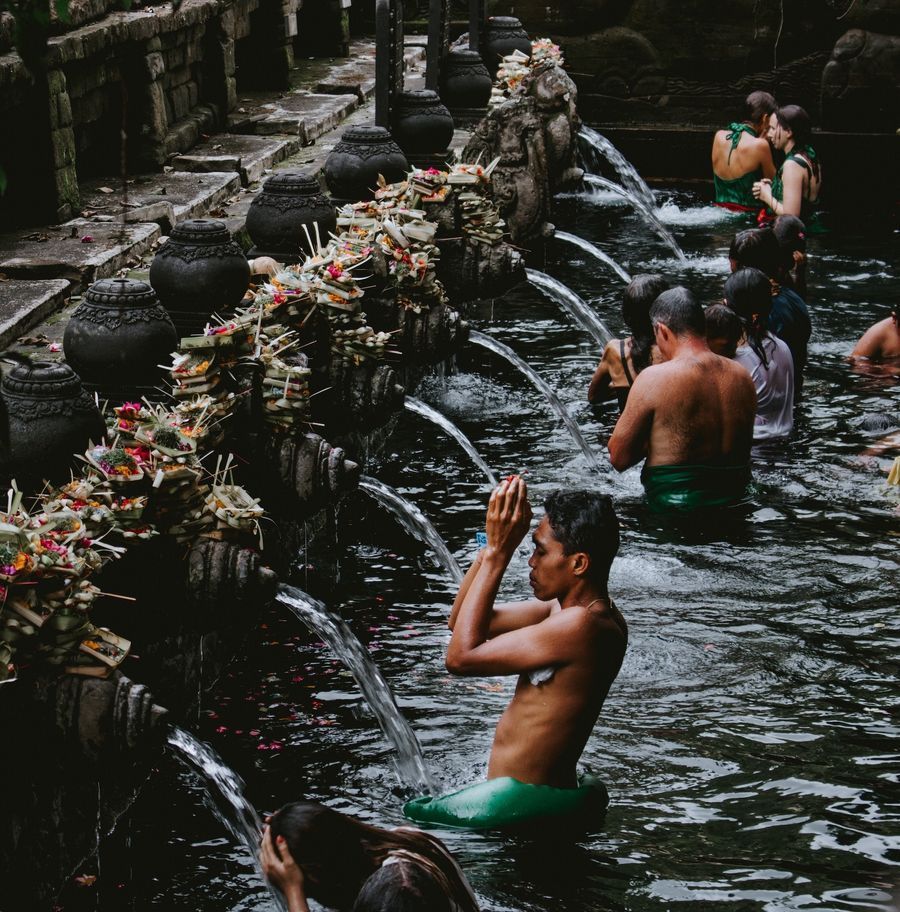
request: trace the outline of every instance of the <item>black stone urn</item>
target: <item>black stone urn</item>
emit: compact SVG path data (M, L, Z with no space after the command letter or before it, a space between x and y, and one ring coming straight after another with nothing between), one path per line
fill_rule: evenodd
M483 59L492 78L495 76L502 57L510 54L517 50L530 57L532 52L532 46L531 41L521 22L518 18L510 16L495 16L488 18L485 25L484 36L481 49Z
M409 164L403 152L386 128L373 125L359 125L348 128L326 159L324 170L326 183L333 196L340 199L353 201L372 199L380 173L388 183L403 180L409 170Z
M393 130L393 134L398 144L407 155L418 155L447 151L453 136L454 124L452 116L435 91L428 89L401 92L398 98L398 109Z
M29 482L46 478L52 481L67 479L75 454L83 453L90 441L99 442L105 434L105 424L93 396L83 389L80 379L69 365L63 362L33 361L19 356L20 362L4 376L0 385L0 473L5 479L16 478L23 491Z
M441 69L440 88L440 97L452 113L461 110L485 109L491 94L492 79L479 53L468 49L456 49L448 52Z
M103 279L90 286L67 324L63 342L65 357L86 386L116 395L129 393L143 387L156 387L162 379L163 369L159 367L177 347L178 340L175 327L152 287L145 282L126 279Z
M302 259L307 246L303 226L307 226L311 236L315 237L312 225L317 224L323 244L328 243L328 233L336 230L336 210L329 197L322 192L317 177L297 171L283 170L267 179L249 207L246 220L247 231L254 245L248 253L249 257L268 256L282 263L295 263Z
M151 264L149 279L160 300L172 319L177 331L182 335L200 332L213 312L226 316L239 304L249 285L250 273L248 262L240 247L233 241L224 222L217 220L194 219L179 223L174 227L168 240L157 252Z

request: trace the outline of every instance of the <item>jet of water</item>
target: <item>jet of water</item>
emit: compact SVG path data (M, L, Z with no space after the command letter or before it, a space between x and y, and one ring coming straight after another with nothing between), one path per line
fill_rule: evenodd
M211 746L198 740L189 732L176 726L171 728L167 736L167 744L174 754L200 778L206 789L205 802L216 818L247 850L260 877L266 884L278 909L286 912L286 907L280 893L266 881L258 857L262 828L262 823L257 813L244 796L244 784L241 778L228 766Z
M630 282L632 277L618 262L595 245L583 238L567 232L556 230L553 235L558 240L572 244L610 267L626 283Z
M457 584L461 583L464 575L458 563L450 551L445 541L422 511L393 488L376 479L363 475L359 481L358 487L369 494L392 514L409 534L431 547L441 564L450 574Z
M565 285L552 277L543 272L528 268L526 274L528 281L538 288L563 307L584 330L589 333L603 349L613 336L600 318L583 299Z
M600 464L596 454L584 437L577 423L569 414L556 393L536 371L507 346L497 340L478 331L470 331L469 337L471 342L499 355L519 370L543 395L553 411L562 422L583 453L590 467L596 471L600 471Z
M440 412L420 400L413 397L407 396L403 404L407 410L435 424L456 441L469 456L475 465L484 473L493 488L499 483L496 477L471 441L456 424Z
M656 202L652 191L633 166L608 138L588 126L582 125L578 135L597 156L608 161L619 177L623 186L628 189L633 196L642 201L645 207L652 210L656 208Z
M276 598L279 604L291 611L301 622L324 641L338 658L351 672L385 736L396 750L396 771L401 785L420 794L433 794L434 786L416 735L398 707L391 689L366 649L341 617L331 611L322 603L302 591L290 586L280 585Z
M687 258L672 234L659 218L655 210L646 206L640 199L624 188L614 182L600 176L586 173L583 180L591 186L609 190L620 195L629 202L655 232L669 246L681 264L687 263Z

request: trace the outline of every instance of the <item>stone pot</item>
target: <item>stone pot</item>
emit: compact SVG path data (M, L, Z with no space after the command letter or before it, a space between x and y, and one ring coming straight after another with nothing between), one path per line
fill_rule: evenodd
M254 245L248 253L250 257L269 256L281 263L294 263L304 258L307 245L304 224L314 239L313 225L318 223L320 236L324 245L328 240L328 233L336 231L336 215L335 208L329 197L322 192L317 177L297 171L282 170L266 180L260 192L255 195L247 213L246 228Z
M195 219L179 223L173 229L168 241L158 250L151 264L149 280L170 315L177 331L182 335L200 332L213 313L227 316L240 302L248 287L250 279L249 265L241 249L231 238L225 223L217 220Z
M397 142L403 151L409 155L427 154L446 151L453 137L454 123L449 111L435 91L428 89L401 92L398 99L398 109L393 132Z
M491 94L492 79L479 53L466 49L456 49L448 52L441 69L440 86L440 97L451 112L461 109L485 109Z
M145 282L126 279L103 279L90 286L67 324L63 344L66 359L86 385L114 394L159 385L164 371L159 367L177 347L178 340L175 328L152 287Z
M487 19L484 32L484 38L481 49L483 59L491 76L495 76L502 57L510 54L517 50L531 57L532 47L531 41L521 22L518 18L510 16L494 16Z
M386 128L373 125L360 125L348 128L326 159L324 169L326 184L334 197L352 201L372 199L380 173L388 183L403 180L410 168L405 156Z
M0 474L9 478L16 477L22 490L29 480L41 479L60 480L67 478L74 455L85 451L90 441L99 442L105 434L105 424L93 396L84 390L79 377L66 362L32 361L24 358L1 379L0 388L3 415L0 424Z

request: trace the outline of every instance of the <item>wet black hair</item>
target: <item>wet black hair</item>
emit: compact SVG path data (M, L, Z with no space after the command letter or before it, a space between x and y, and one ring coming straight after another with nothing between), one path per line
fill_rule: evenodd
M363 909L367 912L442 912L451 910L448 900L435 881L417 864L404 861L381 868L368 878L357 896L353 909Z
M724 304L712 304L705 309L706 332L707 338L724 338L730 343L736 344L743 334L743 327L740 319L736 312Z
M792 254L795 250L806 251L806 226L799 217L792 215L778 215L772 225L772 231L782 250L789 250Z
M754 91L747 96L744 105L744 115L745 121L753 125L757 124L763 117L767 117L777 110L777 103L774 97L770 93L763 91Z
M273 844L277 844L277 836L283 837L294 860L303 869L307 894L329 908L352 910L364 885L381 866L391 853L398 850L415 853L427 859L443 876L454 900L463 912L479 912L447 851L439 839L417 830L407 829L387 831L364 823L313 801L297 801L284 806L272 816L269 823ZM403 907L418 912L428 912L437 907L427 902L423 905ZM385 910L401 907L385 905Z
M569 555L580 552L586 553L590 560L589 574L592 581L605 588L608 580L609 571L620 544L619 522L611 499L608 495L586 490L564 491L559 490L550 494L544 502L544 509L553 534L562 545L564 554Z
M637 374L649 365L654 337L652 325L649 315L650 306L661 293L669 288L669 284L662 276L650 274L636 275L627 286L623 295L622 312L623 320L631 331L631 359Z
M649 311L652 324L664 323L676 336L690 334L705 338L706 323L703 308L691 291L683 286L675 286L659 295Z
M787 105L777 109L775 113L777 121L782 127L791 131L795 145L798 149L808 145L811 137L812 129L811 119L805 109L796 105Z
M772 305L771 286L768 278L762 271L752 268L744 268L733 273L725 282L724 294L727 305L734 311L740 319L749 344L760 359L764 367L768 370L768 362L763 343L768 331L768 319Z
M751 228L738 232L732 241L729 252L729 258L736 264L737 268L757 268L773 279L777 279L782 256L778 242L772 230L767 228Z

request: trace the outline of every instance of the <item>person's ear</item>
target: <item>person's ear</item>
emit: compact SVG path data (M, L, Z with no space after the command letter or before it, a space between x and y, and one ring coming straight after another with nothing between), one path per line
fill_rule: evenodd
M587 575L590 565L590 559L588 554L584 552L575 552L571 557L571 568L574 575L579 577Z

